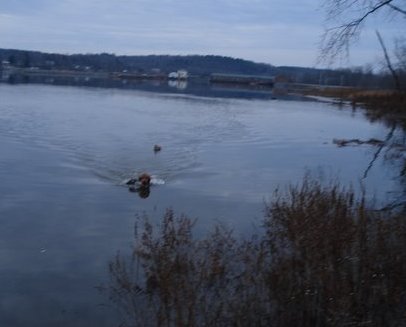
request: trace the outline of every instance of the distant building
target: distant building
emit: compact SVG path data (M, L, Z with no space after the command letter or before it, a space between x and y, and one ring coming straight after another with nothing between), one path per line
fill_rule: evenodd
M188 72L185 70L179 70L176 72L172 72L168 74L168 78L171 79L186 80L188 77Z
M277 90L287 89L289 83L291 83L291 79L287 76L282 74L275 76L274 81L274 88Z
M213 73L210 77L210 82L215 83L233 83L237 84L260 85L264 85L273 86L275 77L271 76L253 75L230 74L225 74Z
M290 77L289 77L285 75L280 74L280 75L275 76L274 81L275 83L286 84L286 83L290 83L291 81Z
M172 72L168 74L168 78L171 79L177 79L178 77L178 73L176 72Z
M185 80L188 78L188 72L185 70L178 70L178 79Z

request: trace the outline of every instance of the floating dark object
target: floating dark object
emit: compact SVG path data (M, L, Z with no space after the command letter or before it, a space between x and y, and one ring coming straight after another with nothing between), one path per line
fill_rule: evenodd
M138 179L133 178L129 179L126 183L126 185L135 185L137 183Z
M151 176L147 173L143 173L139 175L138 178L131 178L124 184L132 186L135 185L140 185L144 187L149 187L151 182Z
M151 177L149 174L144 172L137 177L139 178L133 178L129 179L125 184L129 186L128 190L131 192L138 193L138 195L142 198L146 198L148 197L150 193Z
M162 149L160 145L155 144L153 150L155 151L153 152L158 152L162 150L160 149Z
M151 180L151 176L147 173L141 173L143 174L139 175L138 180L141 185L145 187L146 187L150 186Z
M385 142L384 141L372 138L371 139L363 141L364 140L356 139L333 139L333 143L340 147L343 147L349 145L361 145L366 144L376 146L384 146L385 144Z

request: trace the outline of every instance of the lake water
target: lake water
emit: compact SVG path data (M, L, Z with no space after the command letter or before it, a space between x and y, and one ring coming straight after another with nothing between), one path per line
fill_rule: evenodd
M105 295L99 293L95 287L108 281L108 263L118 251L128 253L133 240L135 217L145 213L157 222L167 208L198 218L197 233L204 233L217 222L233 228L238 236L251 233L261 222L264 203L276 188L301 181L307 170L340 179L344 184L351 182L356 190L363 175L377 148L366 146L339 148L331 142L335 138L384 139L388 131L383 124L367 122L362 113L323 102L274 99L256 99L252 95L249 99L186 95L179 93L156 93L134 90L38 85L0 85L0 326L117 326L117 318ZM383 201L391 197L398 188L393 167L379 158L364 181L369 194ZM144 171L149 172L165 184L152 186L149 197L144 199L129 191L122 182ZM153 144L161 144L162 152L153 153Z

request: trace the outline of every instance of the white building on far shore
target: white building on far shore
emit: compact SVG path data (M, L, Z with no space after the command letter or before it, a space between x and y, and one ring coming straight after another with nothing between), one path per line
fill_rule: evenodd
M172 72L168 74L168 78L171 79L186 80L188 77L188 72L185 70L179 70L176 72Z

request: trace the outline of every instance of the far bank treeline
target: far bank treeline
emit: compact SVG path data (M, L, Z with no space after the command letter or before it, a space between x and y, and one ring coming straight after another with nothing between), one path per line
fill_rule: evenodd
M185 56L175 55L118 56L113 54L104 53L98 54L74 54L70 55L11 49L0 49L0 59L2 63L6 62L12 66L24 68L29 68L33 67L41 69L58 70L92 71L97 72L114 72L145 73L158 72L166 74L181 69L186 69L190 75L206 77L213 73L238 74L269 76L284 76L286 80L298 83L349 86L374 88L375 87L392 87L391 77L387 74L373 74L371 69L360 67L348 69L340 69L334 70L283 66L277 67L269 64L257 63L251 61L229 57L210 55L189 55Z

